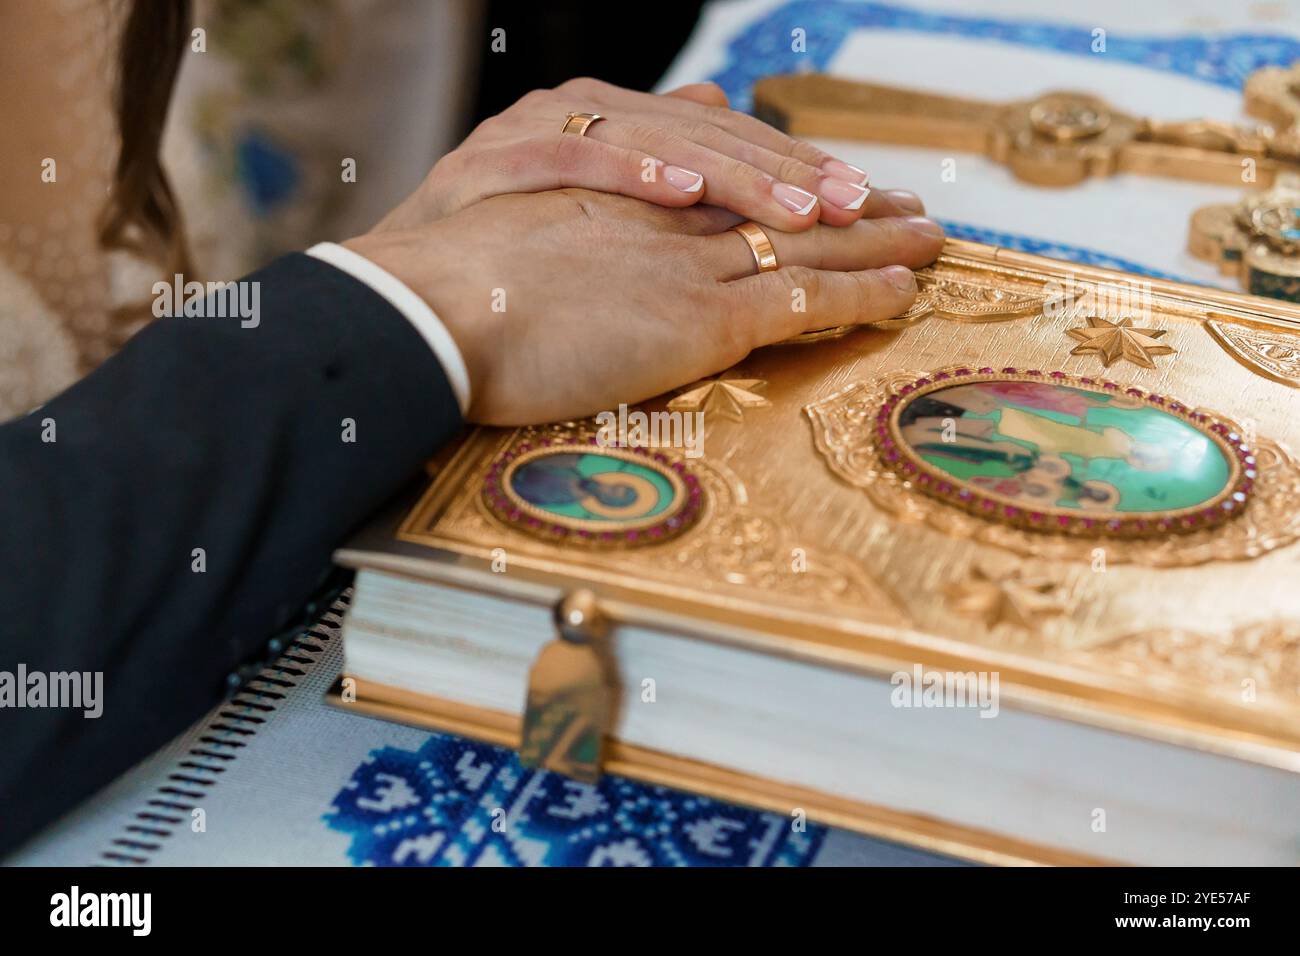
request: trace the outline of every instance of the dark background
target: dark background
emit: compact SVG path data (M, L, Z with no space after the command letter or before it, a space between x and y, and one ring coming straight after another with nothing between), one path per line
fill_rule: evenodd
M636 0L525 2L518 0L491 0L486 4L478 87L473 113L473 124L504 110L531 89L552 87L577 76L592 76L630 89L645 91L657 82L686 42L698 20L704 0L655 0L647 5ZM506 31L506 54L491 53L491 31L499 26Z

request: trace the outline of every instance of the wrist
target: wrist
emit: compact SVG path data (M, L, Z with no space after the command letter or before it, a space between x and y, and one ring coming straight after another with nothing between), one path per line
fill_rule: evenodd
M477 311L470 302L465 301L462 290L464 277L442 253L452 245L442 242L434 226L425 226L417 231L374 232L342 242L342 246L372 263L400 282L426 305L446 333L465 368L470 402L474 403L483 393L487 352L482 321L474 321ZM445 366L446 338L442 352L434 345L434 351Z

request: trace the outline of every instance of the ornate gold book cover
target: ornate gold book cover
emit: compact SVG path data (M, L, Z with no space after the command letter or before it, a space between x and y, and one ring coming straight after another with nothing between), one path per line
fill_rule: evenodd
M617 414L524 429L474 429L438 467L434 481L397 531L400 540L439 549L442 567L486 568L504 558L511 579L590 588L624 617L838 667L885 673L912 666L1000 673L1002 703L1292 769L1300 769L1300 551L1300 308L1285 303L1071 264L953 240L942 259L918 275L921 296L906 316L877 326L829 330L755 352L724 374ZM703 440L687 445L697 412L703 412ZM637 447L610 447L618 435Z

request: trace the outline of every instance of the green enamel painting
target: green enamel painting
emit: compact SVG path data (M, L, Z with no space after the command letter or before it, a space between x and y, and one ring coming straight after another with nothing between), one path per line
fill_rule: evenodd
M1232 475L1229 463L1217 443L1190 423L1146 403L1123 396L1044 382L997 381L960 384L932 391L906 404L898 417L902 438L921 459L957 480L985 492L1000 495L1031 507L1073 508L1091 512L1162 512L1194 507L1222 493Z
M553 515L580 520L617 522L638 521L659 515L672 506L675 494L673 485L666 476L648 465L597 452L559 452L531 459L515 469L510 478L510 488L524 501Z

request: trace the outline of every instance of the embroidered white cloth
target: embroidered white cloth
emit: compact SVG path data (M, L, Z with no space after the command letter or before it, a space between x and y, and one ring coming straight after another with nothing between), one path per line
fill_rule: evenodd
M901 4L854 0L743 0L711 4L691 41L662 80L660 90L708 79L720 83L738 107L748 108L753 81L763 76L807 70L971 98L997 100L1024 98L1055 89L1093 92L1125 112L1170 120L1202 118L1257 124L1242 111L1241 89L1245 76L1262 66L1288 66L1300 57L1300 8L1284 3L1224 3L1213 0L1096 0L1046 4L1032 0L911 0ZM1032 186L1016 179L1008 169L985 158L942 150L819 139L818 146L868 171L873 186L913 189L952 235L1067 259L1232 288L1216 269L1186 253L1188 217L1200 205L1237 200L1244 189L1125 174L1061 189ZM947 159L955 160L955 180L942 176ZM791 49L802 38L802 52Z
M593 787L521 767L512 751L349 714L324 705L323 696L341 668L340 605L300 638L277 664L174 742L5 862L16 865L499 865L777 866L946 863L920 852L799 821L619 778L606 778Z

